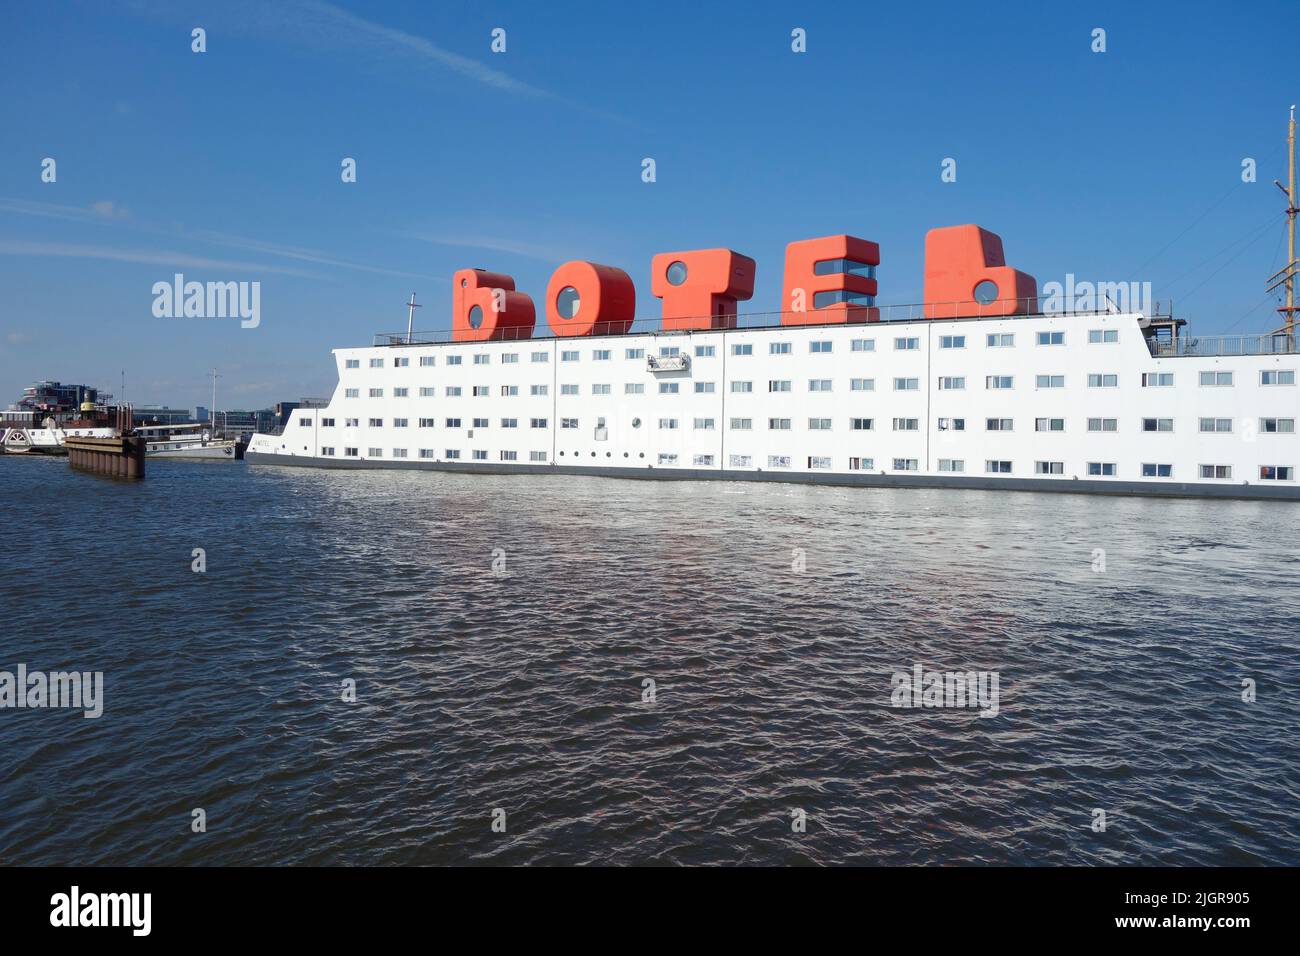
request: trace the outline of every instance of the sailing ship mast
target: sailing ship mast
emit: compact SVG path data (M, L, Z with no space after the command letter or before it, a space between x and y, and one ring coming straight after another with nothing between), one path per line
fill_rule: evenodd
M1277 331L1286 335L1286 351L1295 351L1295 319L1298 308L1295 301L1295 287L1297 276L1297 266L1295 242L1296 236L1296 217L1298 210L1296 200L1296 163L1295 144L1296 124L1295 113L1296 107L1293 103L1290 109L1288 140L1289 178L1287 188L1275 179L1274 184L1286 194L1288 203L1286 211L1288 223L1288 253L1286 265L1271 277L1266 291L1270 292L1280 285L1285 285L1285 304L1277 310L1284 316L1284 325Z

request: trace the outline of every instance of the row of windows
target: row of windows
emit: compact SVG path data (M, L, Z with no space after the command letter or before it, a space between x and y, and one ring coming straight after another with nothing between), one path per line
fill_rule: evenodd
M1295 434L1295 418L1259 418L1257 431L1262 434ZM1235 421L1230 418L1200 417L1197 429L1203 433L1232 434ZM1118 418L1088 417L1085 422L1087 432L1119 432ZM1173 432L1174 418L1141 418L1140 430L1144 432ZM1066 419L1058 417L1034 418L1034 431L1039 432L1065 432ZM985 418L985 431L1014 431L1014 418ZM938 418L938 431L966 431L965 418ZM892 419L894 431L919 431L919 418L897 417ZM849 430L860 431L874 429L874 419L865 417L849 417ZM808 430L833 430L833 419L825 417L808 418ZM728 421L732 430L752 430L753 418L734 417ZM791 418L773 417L768 419L769 430L791 430ZM714 418L694 418L694 428L707 430L715 428ZM529 427L540 430L549 427L548 417L529 418ZM676 429L679 420L675 418L660 418L659 428ZM499 419L501 428L518 428L518 418L504 417ZM419 428L436 428L436 418L418 418ZM444 419L446 428L461 428L461 417L448 417ZM471 428L489 428L489 418L473 418ZM579 428L578 418L562 418L561 428ZM409 427L409 418L391 419L391 428ZM368 418L369 428L385 428L385 419ZM321 428L335 427L336 418L320 418ZM344 427L359 427L359 418L346 418ZM300 418L299 425L312 426L312 418ZM633 427L639 427L640 419L633 419Z
M1089 329L1087 341L1091 344L1118 343L1118 329ZM991 333L986 336L986 347L1014 347L1015 333ZM1036 334L1037 345L1064 345L1066 332L1060 331L1043 331ZM940 349L958 349L966 347L966 335L941 335L939 342ZM901 336L894 339L894 350L919 350L921 338L914 336ZM808 351L814 355L833 352L833 342L829 340L810 341ZM857 352L875 351L875 339L852 339L851 350ZM768 354L793 354L792 342L770 342ZM732 343L731 354L737 356L753 355L753 343ZM712 345L694 346L695 357L715 357L717 348ZM592 361L607 361L612 359L613 349L593 349L591 355ZM646 348L625 348L624 359L639 360L646 357ZM561 362L580 361L580 349L561 351ZM681 355L680 347L660 347L660 358ZM505 365L519 362L519 353L502 353L499 360ZM549 352L539 351L531 353L531 361L538 363L549 362ZM391 360L392 367L409 367L410 357L396 357ZM475 364L490 364L490 356L487 352L473 355ZM419 365L427 367L435 366L435 356L420 356ZM369 358L369 368L383 368L385 360L381 357ZM447 356L447 365L461 365L462 355ZM360 368L360 359L345 359L345 368Z
M1294 466L1261 465L1258 479L1270 481L1295 481ZM1230 480L1234 473L1231 465L1203 464L1197 468L1200 479ZM1140 473L1143 478L1173 478L1174 472L1172 463L1141 463ZM1089 477L1114 477L1118 475L1118 465L1112 462L1087 462L1086 471ZM1034 463L1034 475L1065 475L1064 461L1039 460ZM1013 473L1013 461L989 459L984 462L984 473L1004 475ZM940 458L936 469L942 473L962 473L967 470L964 459ZM807 456L807 469L828 470L833 469L833 458L829 456ZM891 467L896 471L918 471L919 460L914 458L893 458ZM849 471L874 470L874 458L850 457ZM768 468L788 468L792 466L792 456L768 455ZM753 456L733 454L729 456L730 468L753 467ZM711 454L694 454L691 463L696 467L714 467L715 456ZM662 465L679 464L679 453L659 453L656 460ZM545 463L549 460L546 451L529 451L529 461ZM501 450L498 460L506 462L519 460L517 451ZM472 460L489 460L489 452L484 449L471 449ZM409 458L408 448L393 448L390 456L395 459ZM454 460L462 458L460 449L445 449L442 458ZM385 457L383 448L369 447L366 456L373 459ZM437 457L434 449L418 449L419 459L433 459ZM344 457L360 457L359 447L344 447ZM335 446L321 446L321 456L336 456Z
M1261 385L1295 385L1295 373L1291 370L1261 371ZM1233 385L1233 372L1201 372L1200 385L1207 387L1224 387ZM1088 388L1118 388L1118 375L1111 373L1089 373L1086 378ZM1035 376L1035 389L1057 389L1065 387L1066 377L1061 374L1044 374ZM1142 380L1143 387L1169 387L1173 385L1173 373L1143 373ZM985 388L991 390L1007 390L1015 387L1015 377L1010 375L985 376ZM938 390L965 390L967 381L965 376L944 376L937 379ZM914 377L897 377L892 380L894 391L919 391L919 379ZM875 380L870 378L852 378L850 384L851 391L875 391ZM792 392L793 380L768 380L768 393ZM832 392L833 379L809 379L809 392ZM695 394L712 394L716 392L716 382L695 380L692 384ZM679 394L681 382L663 381L658 383L659 394ZM753 381L731 381L732 393L749 393L753 391ZM625 383L623 394L644 394L645 383ZM499 394L505 397L518 396L520 385L499 385ZM580 394L579 384L561 384L560 395L576 396ZM549 386L545 384L530 385L530 396L549 396ZM592 384L592 395L611 395L611 384ZM472 386L472 396L485 398L491 394L491 386ZM463 394L461 386L446 386L446 397L459 397ZM409 398L409 387L394 387L392 397ZM385 392L381 386L368 389L369 398L384 398ZM345 398L360 398L360 388L345 388ZM434 387L420 387L419 397L435 397Z

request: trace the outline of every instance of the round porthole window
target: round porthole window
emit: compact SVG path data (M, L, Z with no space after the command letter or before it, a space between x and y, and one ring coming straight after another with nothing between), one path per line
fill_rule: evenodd
M676 286L684 283L687 279L688 271L684 262L679 261L675 261L668 266L666 274L669 283Z
M641 418L634 418L632 421L632 428L639 428L641 425Z
M483 320L483 312L480 306L475 305L470 309L468 317L470 326L475 329L481 328Z
M558 293L556 300L557 312L562 319L572 319L576 317L580 308L580 299L577 290L571 286L567 286Z
M992 303L998 298L998 285L990 280L983 280L975 287L973 295L976 302L985 305Z

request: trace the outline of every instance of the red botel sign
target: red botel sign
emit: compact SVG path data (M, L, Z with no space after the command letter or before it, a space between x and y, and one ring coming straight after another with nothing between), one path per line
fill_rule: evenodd
M926 236L925 318L1026 314L1037 308L1035 278L1006 266L1000 237L974 224L933 229ZM781 309L782 325L819 325L878 321L876 267L881 263L879 244L845 234L793 242L787 246ZM662 300L662 329L680 331L736 328L738 302L753 297L756 261L729 249L706 249L657 254L651 261L651 291ZM552 334L563 337L625 334L631 329L635 316L636 294L633 280L620 268L577 260L564 263L552 275L546 291L545 315ZM534 303L528 295L517 291L511 276L467 268L454 275L452 340L475 341L529 338L537 321Z

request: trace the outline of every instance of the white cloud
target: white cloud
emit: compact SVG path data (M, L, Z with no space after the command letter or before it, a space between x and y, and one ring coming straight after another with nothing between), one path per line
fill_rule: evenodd
M73 258L94 259L171 267L219 269L240 272L262 272L308 278L321 278L313 273L259 263L206 258L176 251L128 249L87 245L19 240L0 240L0 255L24 256L42 258Z

